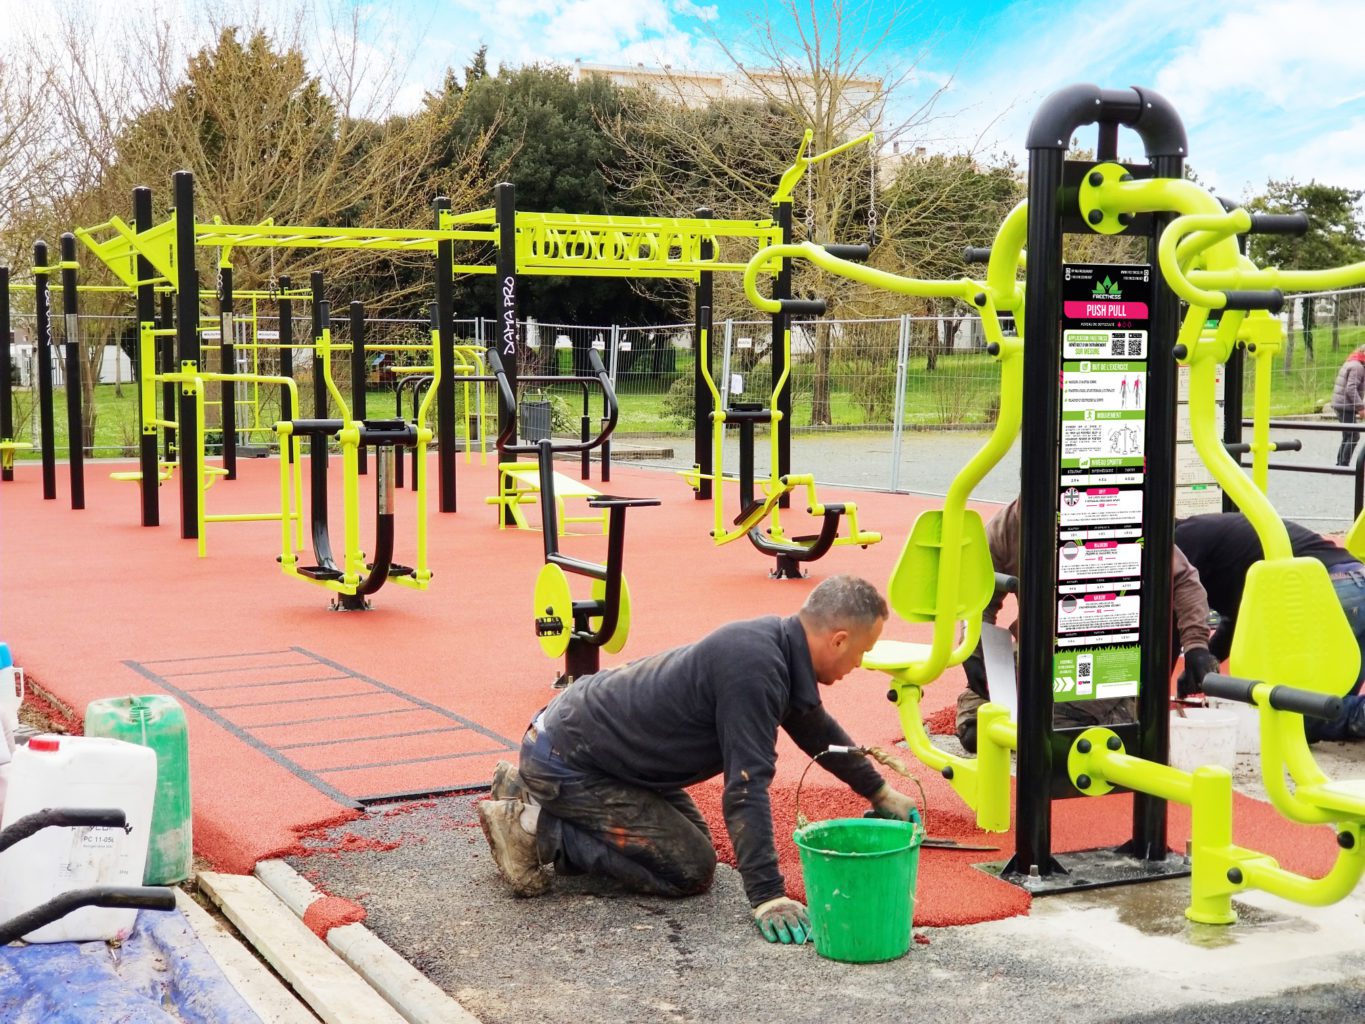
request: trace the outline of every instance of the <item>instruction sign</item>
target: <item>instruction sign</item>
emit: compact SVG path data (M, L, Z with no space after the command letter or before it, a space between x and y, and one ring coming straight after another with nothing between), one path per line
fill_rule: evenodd
M1136 696L1139 688L1139 626L1142 611L1143 529L1146 492L1146 420L1152 269L1144 265L1069 264L1063 266L1061 391L1058 458L1057 581L1054 627L1054 702L1065 702Z

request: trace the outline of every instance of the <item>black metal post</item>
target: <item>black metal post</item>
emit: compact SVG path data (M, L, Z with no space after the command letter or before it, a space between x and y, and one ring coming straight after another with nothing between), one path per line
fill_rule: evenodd
M1021 429L1019 592L1018 741L1015 852L1005 871L1024 876L1050 874L1058 870L1051 853L1051 804L1052 753L1050 747L1053 665L1052 627L1056 571L1054 552L1058 477L1059 397L1058 393L1062 239L1059 193L1062 183L1064 148L1049 147L1029 150L1028 266L1026 292L1026 330L1023 391L1029 398L1029 410ZM1034 610L1044 621L1029 625L1028 613Z
M232 267L225 262L219 262L220 353L219 368L222 374L232 374L236 372L233 273ZM220 384L222 451L222 463L228 480L236 480L236 389L234 380L222 380Z
M0 369L3 373L0 377L0 440L14 441L14 431L12 397L12 376L14 372L10 295L10 271L8 267L0 267L0 344L3 348L4 358L0 363ZM0 480L13 481L12 465L4 465L0 470Z
M365 339L365 310L364 303L354 299L349 306L349 319L351 347L350 365L352 380L352 414L354 419L363 422L366 418L366 357L364 345ZM368 446L361 444L358 450L358 474L367 475L367 458Z
M780 394L776 396L775 417L768 429L777 431L778 466L770 468L774 476L785 476L791 472L791 427L793 382L789 374ZM790 314L780 311L772 315L771 378L774 385L788 370L789 355L786 340L791 327ZM791 244L793 238L792 215L792 203L788 200L777 204L776 213L782 244ZM791 299L792 272L790 259L782 258L773 293L775 299ZM780 509L790 508L790 492L786 491L780 497L778 503Z
M176 287L177 367L183 373L195 373L200 367L199 321L200 317L199 282L195 258L194 180L190 171L178 171L173 175L176 225L175 247L177 275ZM181 537L187 539L198 538L198 499L197 446L203 443L194 394L187 384L179 388L177 445L180 479L181 515Z
M1152 762L1167 763L1169 748L1169 713L1173 609L1171 558L1165 555L1174 548L1175 455L1178 370L1172 352L1180 329L1180 302L1160 273L1154 273L1150 315L1147 372L1147 405L1144 479L1145 507L1143 522L1145 548L1150 554L1143 569L1143 608L1139 632L1141 685L1138 700L1139 737L1137 755ZM1139 792L1134 793L1132 839L1125 849L1130 855L1146 861L1164 861L1167 856L1167 808L1165 800ZM1183 156L1163 154L1151 158L1152 173L1159 178L1183 179ZM1173 215L1166 213L1155 215L1148 247L1148 265L1157 267L1157 241Z
M53 366L48 249L46 241L38 240L34 245L35 317L35 346L38 356L38 385L43 494L44 500L56 500L55 449L55 431L52 378Z
M701 270L695 290L694 367L694 461L699 468L700 478L694 496L695 500L710 500L712 496L712 481L710 477L715 471L712 461L713 431L715 427L711 419L713 400L702 373L703 364L709 373L712 369L711 310L713 306L714 292L713 271ZM710 240L702 240L699 252L700 258L704 261L714 258L714 246ZM711 219L712 211L706 208L698 208L694 215L700 219ZM706 345L702 346L702 332L704 328L707 335ZM705 309L708 314L704 325L701 312Z
M328 395L323 364L324 329L330 329L330 306L325 297L325 282L322 272L316 270L310 274L313 351L312 374L314 396L313 415L315 419L327 419ZM327 488L329 455L327 436L321 432L312 432L309 438L311 506L316 546L317 523L328 523L328 499ZM324 564L323 553L319 553L319 564Z
M284 377L293 378L293 346L292 299L288 296L293 283L288 275L281 275L278 282L280 293L278 304L278 342L279 374ZM281 399L281 420L290 420L298 413L293 407L293 397L287 388L282 390ZM287 445L282 449L281 456L287 458Z
M156 358L157 346L163 339L153 337L150 355L151 365L143 365L143 347L141 343L141 331L148 328L155 329L156 303L153 281L154 271L149 261L139 253L135 260L136 278L136 313L138 332L135 354L135 372L138 383L138 401L140 429L139 452L141 524L145 527L159 526L159 472L157 442L157 427L154 422L158 418L154 390L149 391L143 388L144 374L155 376L157 371ZM136 187L133 192L133 217L135 230L140 233L153 227L152 193L148 187ZM151 408L144 408L144 397L152 396ZM164 418L171 418L171 409L166 407Z
M495 185L494 198L495 219L498 227L498 249L496 263L499 299L499 330L494 345L500 356L513 400L518 394L517 298L515 205L515 187L506 182ZM516 443L518 410L515 403L509 408L500 401L499 418L499 438L506 436ZM500 442L497 453L498 462L517 461L516 453L508 453ZM500 505L501 526L513 525L511 509Z
M437 242L435 295L437 343L436 364L440 376L436 397L437 419L436 438L437 442L439 483L439 512L457 512L455 378L454 367L453 278L453 241L443 240ZM442 214L451 208L450 199L439 196L433 203L436 225L440 229Z
M63 297L63 330L65 355L66 401L68 426L69 480L72 510L81 510L85 507L84 484L84 454L86 441L84 427L82 377L82 359L79 317L79 299L76 254L76 240L73 233L66 232L60 238L61 274Z

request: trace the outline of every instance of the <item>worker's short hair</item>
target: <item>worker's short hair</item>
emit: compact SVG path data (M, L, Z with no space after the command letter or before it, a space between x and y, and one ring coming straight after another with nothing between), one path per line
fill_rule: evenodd
M801 619L811 627L824 630L862 628L869 628L889 615L887 602L875 586L863 578L842 573L825 579L810 592L800 612Z

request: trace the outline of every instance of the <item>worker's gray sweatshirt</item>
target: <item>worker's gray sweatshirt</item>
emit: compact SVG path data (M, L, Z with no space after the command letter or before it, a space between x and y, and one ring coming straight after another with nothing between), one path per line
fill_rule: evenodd
M545 725L556 749L571 767L604 774L648 789L665 790L681 788L724 773L723 814L751 906L785 893L774 844L769 788L775 770L777 729L780 725L804 752L813 755L833 745L853 745L846 732L822 706L804 629L798 617L770 617L728 624L699 641L576 680L546 711ZM818 762L866 798L882 786L881 776L861 755L830 755Z

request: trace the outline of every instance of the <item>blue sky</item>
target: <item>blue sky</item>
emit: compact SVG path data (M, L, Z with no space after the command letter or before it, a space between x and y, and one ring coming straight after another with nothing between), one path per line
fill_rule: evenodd
M1365 60L1359 53L1365 34L1365 4L1354 0L1210 0L1197 6L1185 0L1112 0L1105 4L1060 0L967 0L909 5L844 0L853 26L870 22L869 39L890 22L892 30L876 52L885 75L906 78L893 96L893 111L916 109L936 88L946 87L931 122L905 136L901 146L994 151L1020 156L1028 124L1040 100L1061 86L1082 81L1115 88L1138 85L1154 89L1170 99L1186 123L1193 165L1206 185L1233 199L1261 189L1269 178L1292 178L1365 189ZM700 3L695 0L498 0L376 0L374 26L425 43L413 51L409 91L440 79L436 65L461 67L480 43L487 43L491 62L513 65L536 62L666 63L703 70L726 66L709 35L715 30L741 50L754 36L752 17L786 23L780 3ZM1141 156L1136 136L1122 133L1122 155ZM830 9L829 0L796 0L802 11ZM1093 129L1080 139L1092 145Z

